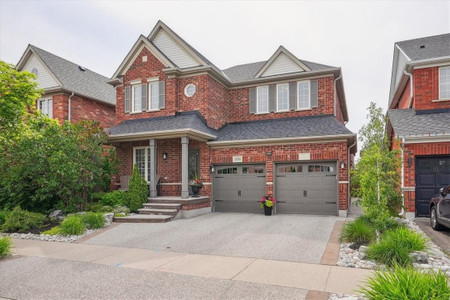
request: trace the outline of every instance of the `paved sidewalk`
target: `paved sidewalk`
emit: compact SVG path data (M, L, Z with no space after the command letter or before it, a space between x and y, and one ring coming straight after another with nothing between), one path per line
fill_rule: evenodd
M250 258L231 257L197 254L190 254L142 249L67 243L58 243L16 239L14 253L16 255L60 259L104 265L115 266L131 269L138 269L152 272L177 274L261 284L335 293L353 293L367 276L372 273L368 270L346 268L335 266Z

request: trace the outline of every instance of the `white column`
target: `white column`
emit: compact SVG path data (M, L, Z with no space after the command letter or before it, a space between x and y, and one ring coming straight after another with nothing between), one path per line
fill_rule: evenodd
M182 175L182 185L181 198L185 199L189 197L188 176L188 150L189 138L185 136L181 137L182 151L182 157L181 161L182 167L181 165Z
M149 156L150 160L150 187L149 185L150 193L150 197L152 198L157 197L157 193L156 184L157 184L156 179L156 140L151 138L149 142L150 150Z

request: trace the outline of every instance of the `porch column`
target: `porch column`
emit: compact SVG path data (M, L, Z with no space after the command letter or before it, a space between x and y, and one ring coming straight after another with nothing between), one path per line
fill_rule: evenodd
M156 184L157 184L156 179L156 140L151 138L149 142L150 150L149 156L150 160L150 187L149 185L150 193L150 197L155 198L153 197L157 197L157 193Z
M188 150L189 138L186 136L182 137L181 136L182 152L181 166L182 174L181 178L182 180L182 185L181 198L185 199L189 197L188 178Z

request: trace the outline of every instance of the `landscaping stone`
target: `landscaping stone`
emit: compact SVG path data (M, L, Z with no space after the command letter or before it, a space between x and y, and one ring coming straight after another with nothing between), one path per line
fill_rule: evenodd
M411 258L413 262L421 264L428 264L428 255L426 252L420 251L415 251L410 254L410 258Z
M63 218L63 214L62 210L56 210L54 211L47 216L50 218L54 218L61 219Z
M331 300L366 300L368 299L362 296L357 296L345 294L338 294L334 293L330 295L328 299Z
M365 258L368 247L364 245L360 246L359 250L360 258L363 259Z
M105 223L105 227L107 227L113 222L114 214L115 213L106 213L105 215L104 213Z

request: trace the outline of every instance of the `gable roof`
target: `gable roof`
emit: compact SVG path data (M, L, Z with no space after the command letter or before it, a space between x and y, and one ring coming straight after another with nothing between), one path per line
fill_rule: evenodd
M60 85L59 88L102 102L113 105L115 105L116 101L115 89L111 85L107 84L108 78L72 62L30 44L25 51L17 66L19 72L23 68L31 54L32 53L36 54L43 63L55 77Z
M409 61L413 61L434 58L450 56L450 33L446 33L448 34L444 34L426 37L408 40L397 42L396 44L406 55Z
M450 109L444 110L416 111L413 109L390 109L388 112L388 117L397 137L399 138L410 137L432 136L443 135L450 135Z
M284 56L286 61L291 62L290 70L287 70L288 73L297 72L311 71L308 66L307 66L301 61L282 46L280 46L258 72L255 76L256 77L262 77L266 71L268 71L270 67L274 65L277 60L282 56ZM280 73L275 72L273 75L279 75Z

